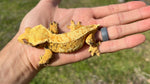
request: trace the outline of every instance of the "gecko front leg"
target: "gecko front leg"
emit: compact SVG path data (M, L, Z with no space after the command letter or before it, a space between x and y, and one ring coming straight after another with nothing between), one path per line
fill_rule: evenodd
M53 33L58 34L58 24L55 22L53 22L48 25L50 26L49 29L52 34Z
M48 63L50 58L52 57L52 51L50 49L46 49L45 47L45 54L44 55L40 57L40 61L39 64L42 65Z
M47 47L45 47L44 50L45 50L45 54L44 55L40 57L40 61L39 64L42 65L48 63L50 58L51 58L53 54L51 50ZM51 23L50 24L49 26L50 26L49 30L51 33L58 34L58 24L55 22Z
M95 37L94 36L95 32L90 34L89 34L87 38L86 37L86 42L90 47L89 46L89 51L91 54L91 56L95 56L94 55L100 56L100 52L98 47L100 44L100 42L96 43Z

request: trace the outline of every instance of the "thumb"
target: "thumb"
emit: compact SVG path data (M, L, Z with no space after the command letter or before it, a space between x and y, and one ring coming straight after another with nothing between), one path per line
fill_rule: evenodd
M60 2L62 0L40 0L40 1L37 6L43 6L44 5L56 7Z

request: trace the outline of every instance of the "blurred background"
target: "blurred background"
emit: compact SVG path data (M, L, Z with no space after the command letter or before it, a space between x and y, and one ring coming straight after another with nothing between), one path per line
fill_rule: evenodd
M146 3L146 4L150 4L150 0L118 0L119 3L123 3L129 1L142 1Z
M38 74L30 83L31 84L146 84L150 83L150 35L150 31L148 31L142 34L146 35L146 39L145 43L141 45L131 49L122 50L114 53L111 53L103 54L99 57L95 56L86 60L76 63L63 66L53 67L49 67L45 68L41 71ZM25 15L28 12L37 4L39 0L0 0L0 49L1 49L11 40L18 30L20 23L22 19ZM102 6L107 5L125 2L130 0L62 0L60 7L67 8L88 7ZM144 0L148 3L149 0Z

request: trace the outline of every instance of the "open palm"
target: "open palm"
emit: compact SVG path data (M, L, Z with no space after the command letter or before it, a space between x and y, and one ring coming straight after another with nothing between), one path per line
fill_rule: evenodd
M142 32L147 30L150 29L148 22L150 22L150 18L149 20L150 15L150 11L145 11L149 9L150 9L150 7L144 6L146 5L142 2L130 2L122 4L113 5L100 7L86 8L74 8L66 9L57 7L57 5L51 5L53 4L47 1L49 0L41 0L38 5L29 12L24 18L20 26L19 34L23 33L26 27L33 27L37 25L41 24L48 28L49 27L49 23L53 21L57 22L59 25L59 31L60 33L64 32L68 32L69 30L66 25L69 25L71 20L73 20L76 22L80 21L84 25L95 24L99 24L108 28L108 31L110 40L105 42L102 42L99 48L101 52L101 53L114 52L119 50L133 47L138 45L142 43L145 39L144 35L140 34L133 34L135 33ZM66 53L68 54L62 53L54 54L53 59L52 57L51 62L49 65L52 66L62 65L64 64L76 62L87 58L90 57L90 53L88 51L88 47L86 44L83 48L73 53ZM26 49L26 54L30 61L32 65L36 68L38 67L39 57L44 54L44 50L43 49L39 49L26 45L24 45L25 51ZM99 31L96 35L97 39L99 40L103 39L101 38L101 34ZM126 36L129 35L131 36Z

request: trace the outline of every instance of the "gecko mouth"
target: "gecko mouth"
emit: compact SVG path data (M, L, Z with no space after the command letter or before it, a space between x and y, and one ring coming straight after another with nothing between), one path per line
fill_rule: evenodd
M46 43L39 44L34 47L38 48L48 48L49 43L48 42L44 42Z

